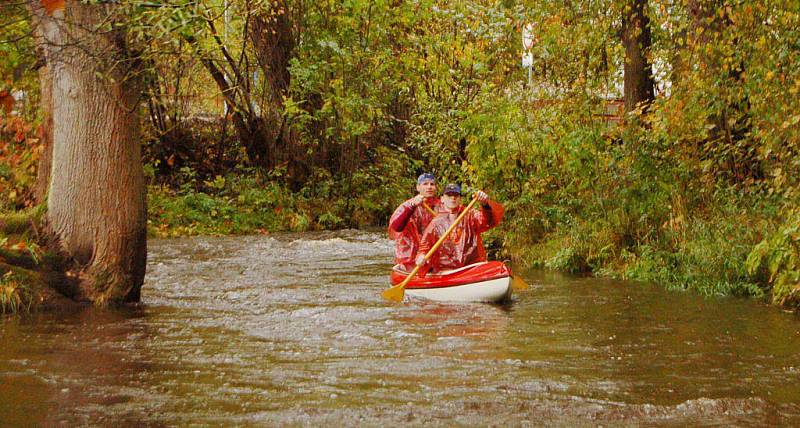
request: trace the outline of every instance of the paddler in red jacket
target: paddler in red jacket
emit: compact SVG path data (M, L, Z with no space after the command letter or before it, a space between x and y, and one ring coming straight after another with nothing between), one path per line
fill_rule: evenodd
M475 196L481 207L468 212L460 222L428 261L429 267L435 271L456 269L471 264L487 260L486 253L480 234L501 223L504 212L503 205L489 199L488 195L482 191L478 191ZM438 216L429 224L423 233L415 263L419 265L424 263L424 257L465 208L461 203L462 199L461 188L458 184L447 184L444 189L441 201L446 213Z
M437 214L444 211L437 193L437 186L435 176L429 173L424 173L418 177L416 188L418 195L402 203L394 212L389 221L389 238L395 241L395 263L407 271L411 271L415 265L415 260L419 247L420 239L424 230Z

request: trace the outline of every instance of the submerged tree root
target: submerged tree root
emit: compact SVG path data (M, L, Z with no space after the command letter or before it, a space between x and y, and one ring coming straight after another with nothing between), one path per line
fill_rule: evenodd
M17 266L6 263L0 259L0 313L4 314L15 313L25 313L41 309L63 309L79 305L63 294L67 287L62 275L47 269L40 271Z

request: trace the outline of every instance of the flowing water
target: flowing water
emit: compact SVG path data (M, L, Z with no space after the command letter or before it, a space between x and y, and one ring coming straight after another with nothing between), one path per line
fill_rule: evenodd
M148 271L141 308L122 310L87 309L72 314L44 314L0 320L0 426L30 426L343 425L376 426L391 424L445 426L800 425L800 319L795 315L752 301L730 298L705 298L641 284L522 271L532 288L502 306L479 304L459 305L416 302L393 304L381 300L379 292L388 282L393 246L381 233L345 231L334 233L292 234L251 237L192 238L150 242Z

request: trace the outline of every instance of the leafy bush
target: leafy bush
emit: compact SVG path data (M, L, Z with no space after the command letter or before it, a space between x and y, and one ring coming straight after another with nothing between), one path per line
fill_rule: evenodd
M746 265L750 274L758 276L768 276L767 283L772 286L772 298L775 303L796 307L800 306L800 210L795 209L787 211L787 222L755 246L747 258Z

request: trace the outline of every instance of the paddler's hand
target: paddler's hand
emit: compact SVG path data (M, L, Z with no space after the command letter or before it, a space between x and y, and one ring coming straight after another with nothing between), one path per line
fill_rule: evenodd
M411 201L412 206L416 207L423 203L424 199L424 196L422 195L416 195Z
M420 254L416 257L415 262L417 266L421 266L425 264L425 254Z
M488 195L484 192L480 190L476 192L475 196L478 201L483 205L487 203L489 199Z

